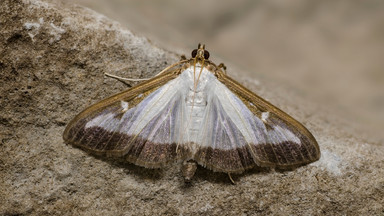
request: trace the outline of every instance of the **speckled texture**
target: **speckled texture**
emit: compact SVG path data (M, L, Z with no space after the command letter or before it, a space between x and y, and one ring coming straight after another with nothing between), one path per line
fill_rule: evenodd
M67 122L88 105L126 88L122 83L103 76L103 72L138 78L151 76L166 66L178 60L178 55L158 48L143 38L134 34L101 15L84 8L60 4L53 1L17 1L5 0L0 2L0 111L0 177L0 214L11 215L158 215L162 214L175 215L253 215L257 214L334 215L344 214L353 215L384 215L384 151L382 143L371 143L343 128L345 123L328 113L317 109L317 105L308 103L291 87L285 86L267 90L262 87L264 80L253 81L232 71L231 75L255 92L264 96L305 124L318 140L322 153L321 161L290 171L255 169L241 175L233 176L237 185L232 185L225 174L214 173L200 167L191 185L185 185L180 172L181 164L172 164L161 170L144 169L127 163L91 156L80 150L64 144L61 136ZM214 60L214 50L210 50ZM262 83L256 86L252 83Z

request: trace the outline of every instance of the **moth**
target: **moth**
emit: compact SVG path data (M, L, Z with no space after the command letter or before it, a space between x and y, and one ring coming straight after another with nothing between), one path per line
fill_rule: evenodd
M318 160L320 156L320 150L317 142L314 137L302 124L226 75L224 64L217 65L209 59L209 54L204 45L199 44L197 49L193 50L191 59L185 58L161 71L158 75L131 88L101 101L87 108L75 117L67 126L63 135L65 142L73 145L94 154L115 157L122 157L134 164L147 168L160 168L171 162L178 161L183 161L182 172L186 181L190 181L196 170L198 164L215 172L234 173L240 173L255 166L284 168L300 166Z

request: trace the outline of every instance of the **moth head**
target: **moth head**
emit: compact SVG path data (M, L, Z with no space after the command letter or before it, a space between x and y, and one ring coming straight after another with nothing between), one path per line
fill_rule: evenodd
M199 42L198 47L198 49L194 49L192 52L192 58L196 58L197 60L201 60L205 59L206 60L208 59L210 55L208 51L206 50L205 49L205 45L201 45Z

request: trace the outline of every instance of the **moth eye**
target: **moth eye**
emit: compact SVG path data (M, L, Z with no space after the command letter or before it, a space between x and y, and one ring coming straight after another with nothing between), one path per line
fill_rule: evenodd
M195 49L193 50L191 56L192 54L192 58L195 58L197 54L197 49Z
M207 59L208 59L210 55L208 51L204 50L204 58Z

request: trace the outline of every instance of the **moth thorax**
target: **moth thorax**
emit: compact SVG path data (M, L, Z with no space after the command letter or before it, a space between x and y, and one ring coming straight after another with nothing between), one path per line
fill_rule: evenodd
M190 182L196 171L197 167L197 163L193 160L187 160L189 161L184 161L182 167L182 173L184 177L185 181L186 182Z

